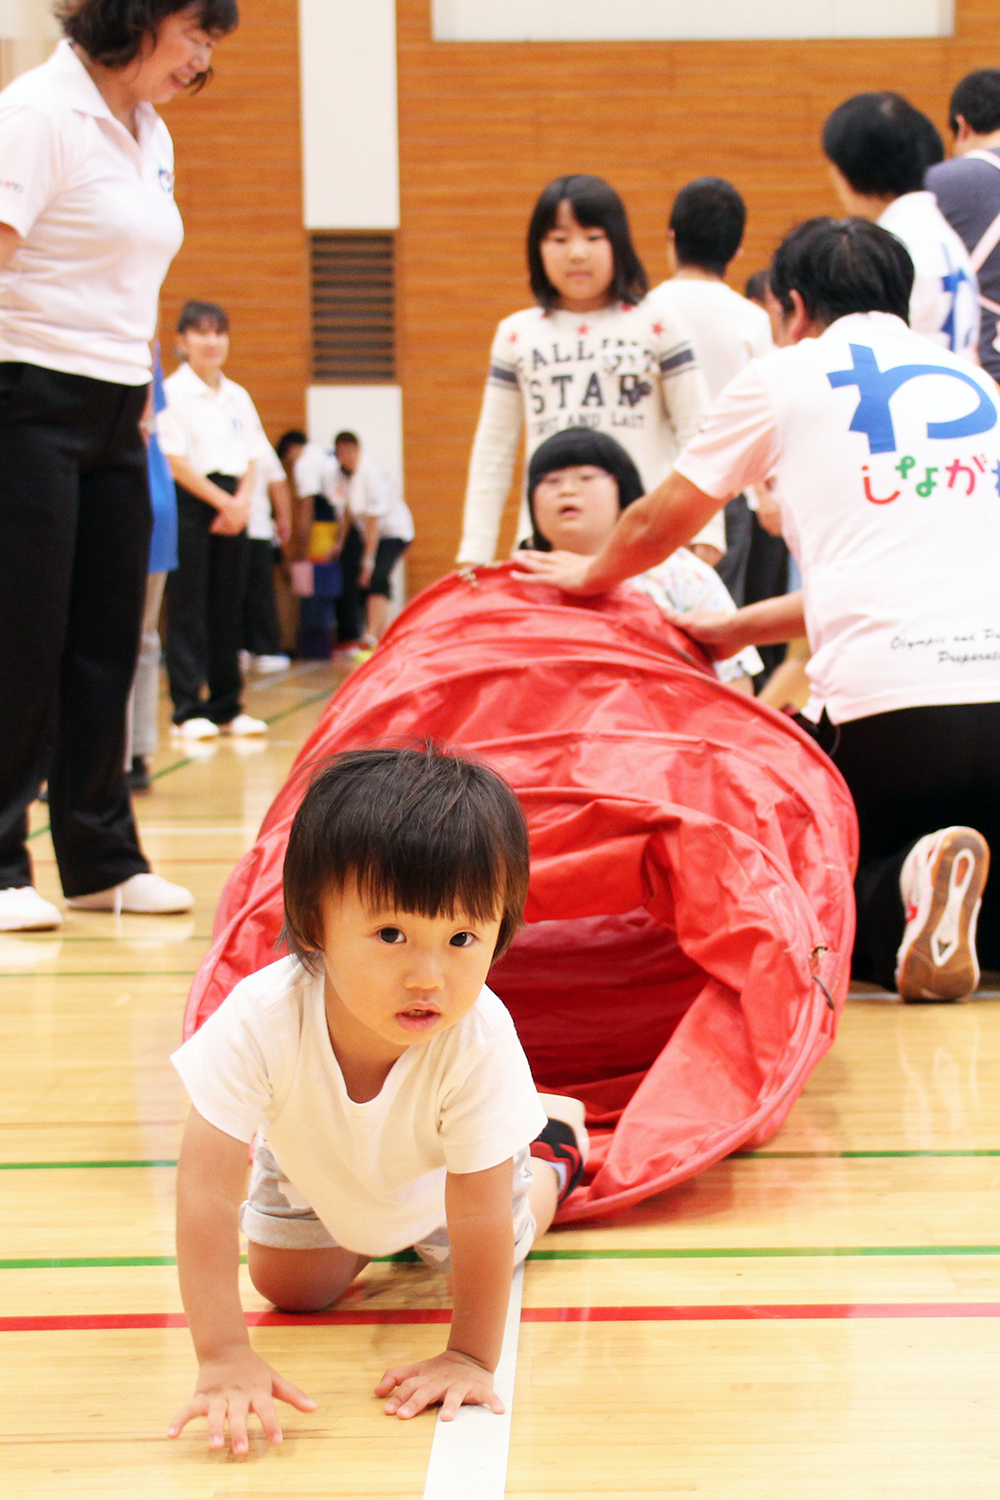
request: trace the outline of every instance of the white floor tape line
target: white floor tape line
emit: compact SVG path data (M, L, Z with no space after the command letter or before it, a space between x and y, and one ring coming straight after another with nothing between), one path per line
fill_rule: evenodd
M463 1406L452 1422L437 1420L422 1500L497 1500L504 1500L523 1290L524 1269L522 1265L515 1269L501 1355L494 1379L495 1388L507 1409L502 1417L481 1406Z

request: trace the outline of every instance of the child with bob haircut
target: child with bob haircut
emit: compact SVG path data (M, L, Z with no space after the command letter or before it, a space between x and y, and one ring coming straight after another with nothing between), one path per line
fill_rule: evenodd
M527 236L528 279L537 304L503 319L494 336L481 411L470 460L458 565L492 562L522 429L526 436L526 462L544 439L568 428L581 427L604 433L622 444L637 466L646 490L666 476L676 455L699 428L709 397L687 329L674 310L647 302L648 278L632 242L625 205L616 190L603 179L585 173L557 178L542 191L532 213ZM722 515L713 517L692 544L706 547L705 560L714 563L726 548ZM517 541L531 534L526 507L522 504Z
M282 1441L274 1397L310 1412L316 1404L251 1350L238 1292L239 1228L248 1236L248 1273L259 1292L284 1310L307 1313L324 1308L341 1295L371 1258L414 1247L422 1259L453 1277L453 1315L447 1349L434 1357L389 1369L375 1388L388 1414L406 1418L439 1401L448 1420L464 1402L504 1411L491 1380L501 1349L512 1274L582 1175L587 1143L579 1101L538 1095L511 1019L484 979L520 926L529 873L528 835L519 803L505 782L486 767L427 746L357 750L337 756L314 780L292 824L284 869L286 958L245 979L173 1059L193 1101L178 1169L178 1262L182 1296L200 1367L195 1396L175 1416L168 1432L175 1437L194 1416L208 1415L209 1447L222 1448L227 1424L234 1456L248 1453L247 1416L254 1410L272 1444ZM245 1194L249 1142L256 1142L249 1187Z
M640 476L628 453L608 435L583 429L569 429L546 440L533 454L528 470L528 505L532 528L531 547L537 552L559 550L584 556L596 555L607 543L622 512L644 494ZM672 622L683 625L680 617L690 611L710 608L722 614L733 614L737 607L718 573L688 548L680 547L662 563L628 580L625 586L646 594ZM714 665L715 674L724 682L751 696L754 677L764 669L758 652L752 647Z

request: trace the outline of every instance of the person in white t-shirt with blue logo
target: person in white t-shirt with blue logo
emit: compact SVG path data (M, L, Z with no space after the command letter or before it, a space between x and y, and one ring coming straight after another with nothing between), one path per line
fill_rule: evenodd
M247 1415L254 1410L271 1442L281 1441L275 1398L310 1412L316 1405L252 1350L239 1298L240 1227L248 1239L248 1275L260 1294L289 1312L316 1312L340 1298L369 1260L414 1247L426 1264L453 1277L451 1330L444 1352L387 1370L375 1389L387 1414L406 1419L439 1401L446 1421L465 1403L504 1409L493 1387L514 1271L581 1177L588 1146L581 1102L537 1092L510 1014L485 984L490 966L507 949L522 921L529 874L528 831L513 790L490 768L429 747L357 750L338 755L312 782L292 823L284 866L285 938L292 954L243 980L173 1059L192 1101L178 1166L178 1267L183 1301L200 1365L195 1395L170 1424L174 1438L193 1417L207 1414L210 1447L223 1447L227 1423L234 1456L247 1454ZM247 1189L247 1147L255 1158Z
M822 139L835 187L846 213L874 220L904 243L914 266L914 278L909 307L909 327L970 362L978 363L980 314L977 276L965 246L939 209L934 193L923 188L927 168L944 158L943 143L932 121L892 91L859 94L841 104L826 120Z
M193 894L152 872L138 842L124 771L126 712L139 647L152 523L146 451L139 425L148 400L160 286L184 235L173 193L174 157L169 132L153 107L207 82L214 44L239 23L236 0L62 0L55 8L66 34L46 63L19 76L0 96L0 725L0 931L58 927L63 914L34 888L26 841L28 807L47 775L52 834L63 892L74 908L162 913L189 910Z
M725 658L741 647L808 634L815 719L823 709L830 753L853 793L861 827L854 976L894 987L907 999L959 999L978 985L977 919L982 902L981 953L986 967L1000 967L1000 880L987 881L990 842L1000 842L1000 414L996 385L984 372L906 326L913 272L909 255L896 237L864 219L820 219L803 224L779 247L770 272L785 346L756 361L726 387L664 484L624 512L605 551L587 562L566 554L525 554L524 573L579 593L599 593L670 554L722 500L773 473L785 535L802 571L802 592L745 607L732 616L679 616L676 623Z

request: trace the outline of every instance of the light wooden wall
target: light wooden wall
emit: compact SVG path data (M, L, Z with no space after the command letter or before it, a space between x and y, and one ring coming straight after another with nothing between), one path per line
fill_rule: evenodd
M574 44L436 44L431 41L429 0L398 0L401 167L400 346L404 400L407 495L418 524L409 577L418 588L450 568L457 545L465 474L492 334L498 319L530 303L524 260L524 234L532 203L545 182L567 171L589 171L608 178L626 199L638 248L654 281L665 276L665 223L672 196L687 180L706 173L727 177L739 187L750 207L746 253L735 266L737 284L766 261L783 232L809 214L837 211L818 141L828 111L851 93L889 87L907 95L945 130L947 97L958 78L975 67L1000 65L1000 0L958 0L957 34L953 39L885 42L786 42ZM508 504L507 535L515 517Z
M167 278L161 304L161 339L166 370L173 368L172 337L181 304L191 296L225 305L232 320L232 352L226 373L249 389L272 441L290 426L302 426L305 416L305 388L309 379L308 279L302 208L297 0L243 0L241 26L217 48L216 75L201 94L176 101L163 111L175 143L177 163L176 195L185 223L187 238Z

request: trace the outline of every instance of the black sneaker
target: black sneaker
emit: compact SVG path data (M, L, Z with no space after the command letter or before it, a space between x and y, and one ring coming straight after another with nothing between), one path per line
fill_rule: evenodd
M140 755L132 757L131 767L126 773L126 780L131 792L145 792L151 790L151 781L146 758Z
M552 1164L564 1164L567 1169L565 1181L558 1195L557 1204L561 1205L579 1184L583 1177L586 1163L575 1129L565 1121L550 1118L543 1130L529 1148L531 1156L548 1161Z

